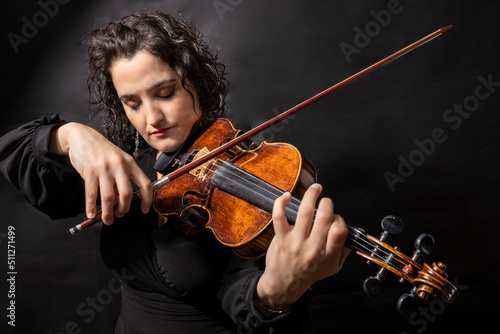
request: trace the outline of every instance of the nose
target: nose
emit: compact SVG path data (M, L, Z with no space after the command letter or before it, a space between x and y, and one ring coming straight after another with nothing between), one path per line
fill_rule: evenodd
M144 103L143 107L146 123L152 126L156 126L157 125L163 120L164 116L160 107L152 101L150 101L152 102Z

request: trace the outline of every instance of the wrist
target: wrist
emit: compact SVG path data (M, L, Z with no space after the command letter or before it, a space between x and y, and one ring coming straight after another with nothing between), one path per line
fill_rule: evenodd
M67 123L55 129L51 134L50 141L50 146L49 150L53 153L59 155L68 155L69 153L68 133L70 132L73 125L72 123Z
M257 299L256 301L257 303L260 307L268 312L272 313L281 314L286 312L290 310L291 309L291 305L287 306L279 305L270 305L269 303L262 300Z
M264 273L259 280L257 286L256 299L257 303L261 305L265 310L275 313L282 313L290 309L294 301L295 301L291 295L286 293L286 291L282 291L279 287L272 283L272 280L267 279Z

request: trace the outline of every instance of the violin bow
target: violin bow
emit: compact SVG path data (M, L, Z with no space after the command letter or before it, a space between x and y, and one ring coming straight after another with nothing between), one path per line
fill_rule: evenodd
M358 72L317 94L269 120L246 132L193 161L185 165L166 175L152 183L153 191L169 183L175 179L210 160L216 156L234 147L243 141L248 139L277 123L296 112L354 81L382 66L410 52L441 35L453 27L449 25L439 29L407 46L379 61ZM101 213L98 213L95 218L87 220L69 229L70 233L74 235L85 228L93 225L101 220ZM136 191L135 195L139 194Z

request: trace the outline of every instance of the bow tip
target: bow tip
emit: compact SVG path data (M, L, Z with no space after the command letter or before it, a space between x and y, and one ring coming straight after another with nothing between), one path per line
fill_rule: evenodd
M442 27L440 30L441 33L443 33L448 30L452 28L452 25L447 25L449 26Z

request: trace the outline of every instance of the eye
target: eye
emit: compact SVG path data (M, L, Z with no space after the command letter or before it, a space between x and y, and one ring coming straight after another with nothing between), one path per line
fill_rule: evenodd
M158 98L163 99L168 99L172 97L173 97L175 89L164 89L160 91L159 91L157 95Z
M137 101L133 99L121 99L121 102L128 107L133 110L136 111L138 110L140 106L140 102Z
M122 102L131 109L135 111L137 111L139 109L140 105L140 103L130 102Z

